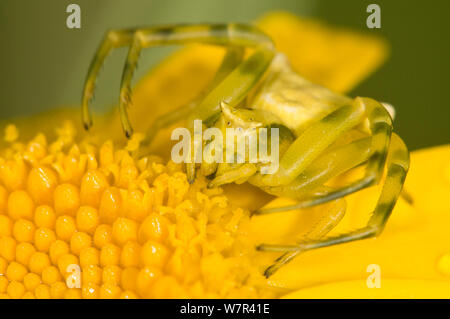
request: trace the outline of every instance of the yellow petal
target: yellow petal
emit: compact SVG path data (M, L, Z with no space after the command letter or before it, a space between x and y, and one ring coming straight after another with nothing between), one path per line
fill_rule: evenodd
M291 299L311 299L322 298L327 299L340 298L345 299L349 298L354 299L362 299L381 298L386 299L401 298L430 299L450 298L450 282L431 281L408 279L386 279L380 288L368 288L365 281L361 280L341 282L325 284L319 286L303 289L287 295L282 298Z
M362 285L370 274L366 270L368 265L373 264L379 265L381 273L381 284L388 282L383 290L374 293L379 297L401 296L408 297L408 290L403 290L400 285L404 284L411 288L411 295L420 292L420 288L431 290L423 293L434 297L433 287L444 287L445 284L433 284L437 281L450 282L449 265L447 259L450 252L450 234L448 230L450 223L450 204L447 199L450 192L450 179L447 173L450 166L450 145L413 152L411 158L411 168L404 187L413 199L413 205L409 205L404 199L399 200L385 229L378 238L359 241L316 250L305 253L283 268L271 278L271 283L276 286L292 289L302 289L290 296L306 296L303 290L313 289L305 287L322 287L311 291L315 296L336 297L356 295L363 291ZM378 189L374 188L350 196L348 202L350 211L371 212ZM361 296L368 296L369 292L363 292ZM347 283L355 280L360 283ZM333 283L325 287L324 283ZM420 293L416 296L426 296ZM422 281L431 281L423 284Z

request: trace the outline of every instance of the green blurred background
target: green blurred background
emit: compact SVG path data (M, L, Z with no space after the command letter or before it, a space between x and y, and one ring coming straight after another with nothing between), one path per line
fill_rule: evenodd
M77 106L80 100L83 82L90 61L106 29L163 23L251 21L270 10L286 10L302 16L319 18L327 23L380 34L388 40L392 49L390 60L371 77L357 87L350 95L369 96L393 104L397 110L395 128L411 149L450 143L450 101L449 97L450 53L450 0L421 1L401 0L380 1L350 0L168 0L161 1L138 0L0 0L0 73L0 118L32 114L60 106ZM122 49L113 53L104 66L94 104L95 110L106 110L113 106L117 99L121 71L126 50ZM135 80L141 76L172 48L148 50L144 54ZM71 3L80 4L82 16L82 29L66 29L66 6ZM381 6L382 29L366 29L366 6L374 2Z

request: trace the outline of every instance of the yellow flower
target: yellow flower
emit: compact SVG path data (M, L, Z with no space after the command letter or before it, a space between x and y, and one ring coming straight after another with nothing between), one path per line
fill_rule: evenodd
M252 298L284 296L288 298L343 297L450 297L450 236L446 228L450 219L450 205L446 199L450 186L450 145L413 153L405 188L413 201L412 205L400 199L385 230L379 238L321 249L302 254L267 281L261 273L278 255L254 251L254 245L275 238L300 235L320 216L322 207L258 217L249 218L249 211L271 201L272 197L248 185L230 185L223 188L207 189L205 179L200 178L190 186L179 166L169 161L171 128L162 130L150 147L140 145L146 131L157 116L183 105L196 96L211 79L223 56L223 49L211 46L193 45L177 51L141 80L134 91L129 115L137 132L129 142L123 137L116 109L106 116L95 116L93 129L89 134L82 132L78 110L58 110L28 119L18 120L6 126L0 150L0 297L85 298L245 297ZM262 18L257 24L275 40L278 49L287 55L295 68L307 78L340 92L347 92L378 67L387 57L387 46L382 39L328 27L316 21L301 19L286 13L273 13ZM348 197L348 213L335 231L339 232L364 222L374 205L378 188L374 187ZM368 265L378 265L381 272L381 288L367 288ZM80 265L80 277L66 272L70 264ZM68 288L63 281L79 278L81 287ZM289 200L280 198L274 204Z

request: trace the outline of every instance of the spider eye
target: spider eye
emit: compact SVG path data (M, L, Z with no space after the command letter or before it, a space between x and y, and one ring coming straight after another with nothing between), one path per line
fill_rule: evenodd
M228 121L227 124L229 126L231 126L231 121Z

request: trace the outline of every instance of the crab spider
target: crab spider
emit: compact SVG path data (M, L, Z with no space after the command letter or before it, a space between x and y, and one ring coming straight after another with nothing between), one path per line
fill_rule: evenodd
M201 173L212 178L210 182L211 187L234 182L239 183L248 182L275 196L284 196L299 200L297 205L257 210L252 214L266 214L313 206L329 202L334 203L325 220L318 224L312 236L294 245L279 245L261 244L257 248L263 251L285 252L264 272L267 277L300 253L309 250L376 236L382 231L400 194L409 166L409 153L401 138L392 132L392 119L385 106L373 99L360 97L353 99L338 94L308 81L292 70L286 58L276 51L271 39L255 27L244 24L217 24L213 25L181 25L108 31L90 66L84 88L82 103L83 124L87 130L92 124L88 104L93 93L96 79L103 61L112 49L128 45L129 49L122 76L119 105L121 122L126 136L130 137L133 131L127 113L131 93L130 84L141 50L151 46L202 43L226 47L226 54L212 82L196 99L189 104L156 120L147 135L149 143L160 129L187 118L190 130L195 119L200 119L209 127L217 127L222 130L229 126L239 126L245 130L249 129L275 127L279 128L280 156L279 169L273 174L262 175L262 163L243 163L230 165L226 163L201 163ZM342 201L345 196L380 182L386 169L386 176L377 204L367 225L360 229L333 237L326 237L327 233L340 221L345 210ZM363 177L339 188L331 188L325 183L363 164L366 172ZM195 179L196 163L186 163L187 179L192 183ZM251 54L244 60L244 49L251 49Z

